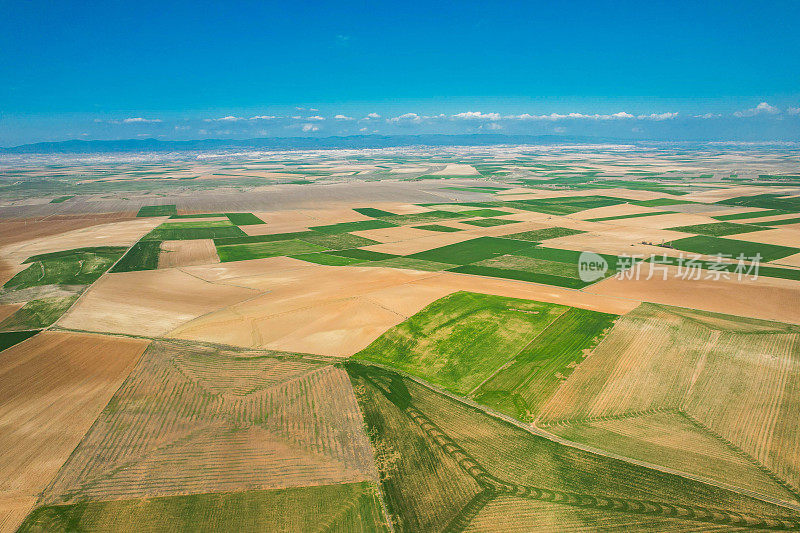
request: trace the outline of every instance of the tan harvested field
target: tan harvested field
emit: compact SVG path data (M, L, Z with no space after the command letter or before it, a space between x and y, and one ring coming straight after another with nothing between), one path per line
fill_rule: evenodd
M201 239L199 240L165 241L161 242L161 251L159 256L158 265L159 269L164 268L181 267L198 265L219 263L219 258L212 239Z
M199 316L255 296L260 292L256 289L216 283L203 280L177 269L159 270L104 274L60 320L57 324L62 327L81 330L153 336L159 336L174 328Z
M14 303L10 304L0 304L0 321L1 323L4 319L13 314L25 304L22 303Z
M667 280L662 279L662 273L655 273L651 279L646 279L649 275L649 265L643 264L639 279L620 279L614 276L583 289L588 293L704 310L735 315L800 324L800 282L782 279L761 277L754 281L746 279L739 281L734 276L731 280L715 279L685 280L677 277L677 267L667 267Z
M663 410L643 414L564 423L548 426L546 430L568 439L648 463L667 467L788 502L797 500L790 492L759 468L756 462L746 456L703 427L676 410Z
M241 352L189 346L168 342L156 342L146 351L141 360L43 494L43 503L68 503L85 499L106 500L331 484L376 479L372 455L348 376L342 369L288 354Z
M13 531L23 518L27 509L65 461L133 367L149 342L141 340L116 338L85 334L53 332L43 332L3 352L0 362L0 522L2 531Z
M437 171L432 173L432 175L453 176L458 176L477 175L478 173L475 168L470 165L464 164L448 164L443 170Z
M5 260L14 264L19 264L32 255L92 246L130 246L162 222L164 217L152 217L116 222L104 223L35 238L8 245L0 249L0 253Z
M560 421L590 421L599 417L615 417L667 409L680 410L702 427L732 443L797 489L800 485L800 434L796 430L796 414L800 407L800 328L792 325L647 304L623 317L592 353L572 374L541 411L539 423L556 424Z
M655 212L656 209L640 206L633 204L619 204L614 205L589 209L575 213L572 217L583 220L605 217L627 215L651 212Z
M53 216L37 219L24 219L0 220L0 246L59 234L108 223L127 221L135 219L135 213L100 213L89 216Z
M800 228L794 228L791 225L773 229L766 229L763 231L755 231L742 234L731 235L726 238L762 243L794 247L800 248ZM784 262L787 258L782 258L776 262Z
M374 267L330 267L286 259L281 261L261 260L185 269L192 275L222 283L254 288L263 294L187 322L167 333L168 337L221 343L246 347L305 352L342 357L350 355L365 347L387 329L401 322L433 301L453 292L464 290L558 303L619 314L633 309L639 301L599 297L577 291L516 281L472 276L448 272L430 272Z

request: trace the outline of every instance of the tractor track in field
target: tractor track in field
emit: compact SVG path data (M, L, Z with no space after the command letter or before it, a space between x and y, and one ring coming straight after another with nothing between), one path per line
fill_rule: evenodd
M450 457L483 488L451 521L445 530L449 532L463 531L484 506L497 496L506 495L533 500L555 503L580 508L624 513L648 517L681 519L704 523L776 531L800 531L800 515L792 516L765 515L704 507L695 505L670 503L657 501L572 492L524 485L501 479L493 475L422 412L410 403L401 406L391 389L368 375L361 375L366 379L428 436L442 451Z

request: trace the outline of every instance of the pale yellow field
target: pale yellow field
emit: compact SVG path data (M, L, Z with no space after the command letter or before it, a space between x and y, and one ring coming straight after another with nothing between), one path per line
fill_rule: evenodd
M168 268L207 264L219 263L219 258L212 239L200 239L198 240L170 241L163 241L161 245L161 252L159 256L158 265L159 268Z

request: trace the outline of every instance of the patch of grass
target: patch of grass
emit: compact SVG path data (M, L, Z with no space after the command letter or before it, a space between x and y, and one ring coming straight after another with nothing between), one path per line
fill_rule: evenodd
M145 206L141 207L137 213L136 217L145 217L168 216L176 215L177 213L176 205L172 204L173 205L159 205Z
M327 252L318 252L316 253L311 253L295 255L290 256L290 257L308 262L324 265L333 266L345 266L353 264L357 264L367 262L367 260L335 255Z
M229 220L215 220L211 221L197 220L182 220L178 222L171 222L160 225L157 229L167 229L171 230L205 228L232 227L233 225Z
M612 326L619 316L576 308L569 308L509 361L510 365L504 367L476 390L473 396L478 402L526 422L532 422L539 409L576 367Z
M299 237L301 240L333 250L340 250L367 246L380 243L377 241L348 233L326 234L316 234L313 233Z
M66 296L42 298L29 301L21 308L0 323L0 330L8 331L11 330L25 330L45 328L51 325L67 311L78 298L79 294L75 294Z
M780 220L769 221L753 222L751 224L758 226L762 226L758 229L764 229L763 226L778 226L792 224L796 224L800 223L800 217L793 218L789 218Z
M721 236L744 233L762 230L764 228L754 227L750 225L727 222L720 222L683 226L667 228L671 230L689 233L693 233L710 236Z
M729 214L730 215L713 216L712 218L722 221L726 221L735 220L757 218L778 215L787 214L790 212L777 209L772 209L770 210L766 210L754 212Z
M348 250L344 250L329 252L333 255L369 261L377 261L399 257L396 255L368 250L356 249L350 249Z
M404 322L389 330L354 357L386 364L420 376L455 393L464 394L473 389L509 359L509 353L516 353L566 308L559 305L505 297L464 292L457 292L434 302Z
M490 227L511 224L522 222L515 220L500 219L494 218L483 218L479 219L462 221L462 223L476 226L481 227Z
M374 218L381 218L389 216L397 216L397 214L386 211L374 208L355 208L353 210L361 214Z
M515 254L533 258L570 264L575 265L576 270L582 252L571 250L543 247L532 247L519 250ZM615 255L603 254L597 254L608 262L609 273L608 271L607 276L626 267L627 258L624 260Z
M763 262L772 261L795 254L800 253L800 249L786 246L773 245L740 240L700 235L676 240L670 243L674 248L684 251L707 255L716 255L721 254L735 258L742 254L747 258L753 257L759 253Z
M22 331L0 332L0 352L29 338L38 333L41 330L31 330L29 331Z
M286 240L248 244L217 246L217 251L221 262L227 262L257 259L279 256L292 256L314 252L324 251L327 248L294 239L292 240Z
M686 269L695 267L707 270L711 270L730 273L728 276L722 275L723 279L738 279L739 275L736 270L739 269L743 278L754 276L756 273L755 269L750 273L750 265L743 265L739 268L738 261L730 262L732 263L701 260L697 260L691 257L684 257L656 256L648 259L648 261L663 265L681 266ZM800 281L800 269L795 269L775 267L763 264L759 264L757 274L760 276L794 280Z
M442 220L448 220L464 218L464 215L460 212L435 210L427 212L396 215L389 217L385 217L382 219L399 225L420 224L428 222L434 222Z
M550 274L510 269L497 268L493 267L470 264L458 266L448 271L466 274L517 280L576 289L582 288L589 284L576 278L560 276Z
M661 215L668 214L673 214L673 211L652 211L654 212L638 213L634 214L611 216L594 218L586 219L589 221L596 222L617 220L624 219L645 217Z
M587 196L585 197L570 197L523 200L519 200L506 203L511 207L554 215L566 215L597 207L602 207L621 204L626 202L626 200L610 197L600 196Z
M190 214L174 215L170 216L170 219L183 219L204 218L219 218L227 216L225 213L201 213L199 214Z
M628 203L639 206L652 207L659 207L673 205L685 204L692 203L696 203L690 201L684 200L664 198L656 198L658 199L642 200L628 200Z
M439 271L449 269L455 265L410 258L411 257L394 257L394 258L366 263L362 266L384 267L425 271Z
M381 220L369 220L365 221L349 222L326 225L310 227L309 229L320 233L329 234L346 233L374 229L380 229L392 227L396 227L397 224Z
M320 237L322 235L312 231L303 231L299 232L292 232L275 234L259 235L250 236L246 235L237 237L215 238L214 242L216 246L226 245L247 244L297 239L303 239L314 236Z
M760 208L767 209L777 209L792 212L796 212L800 211L800 197L796 196L786 198L784 194L767 193L763 194L738 197L720 201L718 204Z
M52 203L61 203L66 201L72 198L74 198L74 195L64 195L66 196L61 196L53 199L49 202Z
M412 226L416 229L419 229L431 231L442 232L453 232L462 231L464 229L447 226L435 224L430 224L428 225Z
M526 248L531 247L531 243L523 241L490 237L480 237L469 240L409 255L408 257L436 262L463 265L514 252Z
M315 530L338 531L388 531L375 487L372 482L364 482L267 490L253 490L240 492L210 493L123 500L81 502L76 504L43 506L33 511L19 528L19 532L50 531L309 531Z
M140 241L134 244L109 272L113 273L157 269L160 251L161 241L154 241Z
M226 221L210 221L206 222L186 222L163 224L150 232L141 240L155 240L159 241L168 240L185 240L214 239L240 237L245 237L248 235L237 226L233 225ZM172 228L177 224L196 224L196 225L179 228ZM220 222L220 224L215 224L215 222Z
M567 263L547 260L520 255L507 254L475 263L474 266L483 266L503 269L518 270L534 273L546 274L556 276L578 278L579 274L578 269L575 263Z
M485 208L483 209L477 209L473 210L459 211L458 214L467 217L491 217L498 216L514 214L512 212L499 210L495 209Z
M225 216L227 216L231 223L238 226L243 225L252 225L265 224L265 222L253 214L251 213L226 213Z
M92 283L115 263L125 253L125 247L98 247L96 248L83 248L38 255L30 257L25 261L31 265L17 274L4 284L5 289L23 289L29 287L45 285L88 285Z
M553 227L507 235L504 235L504 238L528 241L535 242L562 237L585 233L585 231L559 227Z

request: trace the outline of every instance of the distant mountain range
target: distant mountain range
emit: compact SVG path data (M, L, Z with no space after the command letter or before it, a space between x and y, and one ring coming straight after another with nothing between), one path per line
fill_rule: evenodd
M153 139L105 140L74 140L55 142L41 142L0 149L0 154L49 153L79 153L202 151L242 149L267 150L320 149L345 149L379 148L409 146L483 146L505 144L516 145L529 144L611 143L615 142L630 143L626 141L588 137L546 135L517 135L483 134L447 135L396 135L392 136L370 135L338 136L318 138L308 137L258 138L241 140L221 139L209 139L182 141L168 141Z

